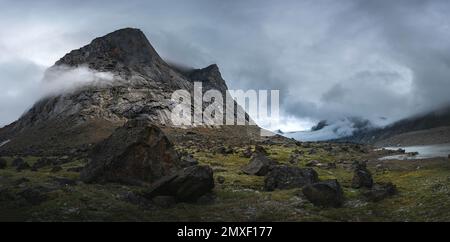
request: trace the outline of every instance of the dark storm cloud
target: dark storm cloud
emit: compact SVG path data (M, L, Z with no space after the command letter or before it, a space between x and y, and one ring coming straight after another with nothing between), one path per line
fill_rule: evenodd
M384 117L394 120L449 102L450 74L450 19L447 14L450 9L449 1L375 1L365 0L331 1L258 1L254 0L236 1L203 0L177 1L76 1L36 1L24 3L4 0L0 2L0 49L3 54L0 58L0 80L2 86L26 85L28 78L39 75L25 66L6 77L4 69L19 59L36 66L49 66L65 53L88 43L94 38L120 28L131 26L141 28L161 55L169 61L200 68L216 62L231 89L280 89L282 121L276 125L290 129L304 129L304 120L314 122L321 119L336 119L342 116L361 116L373 119ZM32 104L28 97L9 99L4 93L12 88L1 90L2 98L0 123L7 123Z

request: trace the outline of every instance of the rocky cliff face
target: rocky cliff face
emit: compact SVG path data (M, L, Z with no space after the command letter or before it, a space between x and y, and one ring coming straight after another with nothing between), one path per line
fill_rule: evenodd
M174 90L183 89L193 92L193 83L200 80L203 84L204 91L213 88L223 93L227 93L227 87L216 64L201 69L184 72L170 66L161 58L141 31L137 29L125 28L94 40L88 45L76 50L71 51L58 61L47 71L48 75L62 70L83 67L87 67L96 72L107 72L113 75L113 80L100 85L88 84L65 93L49 96L38 102L16 122L0 130L0 142L10 141L0 148L0 153L6 154L21 153L32 154L46 152L66 152L67 148L81 147L101 141L110 135L114 129L124 124L127 120L138 117L145 117L160 126L171 126L170 111L176 103L170 98Z

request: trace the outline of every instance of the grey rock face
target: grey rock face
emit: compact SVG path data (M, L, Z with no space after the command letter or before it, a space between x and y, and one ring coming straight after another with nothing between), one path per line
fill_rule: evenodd
M128 28L119 30L94 40L88 45L70 52L58 61L47 72L48 76L56 70L62 70L85 66L95 71L102 72L107 72L113 76L113 80L101 85L87 84L68 92L51 95L39 101L17 121L12 124L0 129L0 141L7 140L11 141L1 146L0 151L4 154L14 154L21 153L29 155L50 151L61 154L71 149L97 142L109 136L115 128L120 127L130 119L145 117L160 126L172 126L170 112L176 104L171 98L172 94L175 90L184 89L193 94L193 81L201 81L203 86L203 92L213 88L218 90L223 94L227 93L227 86L221 75L217 65L212 65L205 68L186 72L181 71L167 64L158 54L141 31L137 29ZM249 121L248 114L235 102L234 116L242 112ZM224 108L224 114L231 111Z
M94 39L90 44L77 50L72 51L56 62L56 65L60 65L77 66L87 64L93 69L102 70L113 70L117 68L122 69L139 68L146 64L150 65L155 62L163 62L142 31L138 29L128 28L118 30L99 38Z

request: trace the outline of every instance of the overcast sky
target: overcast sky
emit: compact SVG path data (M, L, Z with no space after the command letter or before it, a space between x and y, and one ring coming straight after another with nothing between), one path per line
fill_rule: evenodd
M437 107L450 101L450 2L445 0L440 1L410 0L400 1L318 0L288 1L234 0L124 1L18 1L0 0L0 126L15 120L42 95L37 91L44 70L69 51L87 44L94 38L124 27L134 27L142 29L161 56L168 60L199 68L217 62L230 89L279 89L282 119L279 124L272 125L271 129L298 130L309 128L311 123L323 119L334 119L346 116L359 116L378 121L382 118L394 120Z

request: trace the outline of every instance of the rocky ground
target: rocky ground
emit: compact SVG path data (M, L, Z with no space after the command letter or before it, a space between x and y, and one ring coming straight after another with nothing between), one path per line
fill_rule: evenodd
M175 197L166 195L148 197L151 188L145 185L108 182L104 183L84 182L80 177L80 172L87 162L87 158L82 156L34 157L0 157L0 220L5 221L450 221L450 189L450 163L449 159L410 160L406 161L392 160L377 161L377 158L393 152L384 150L374 150L373 147L341 143L304 143L289 141L259 141L254 144L224 144L207 142L199 132L190 131L190 135L198 142L175 142L175 147L183 158L200 167L209 166L213 171L214 187L211 191L193 200L181 201ZM178 176L178 181L187 182Z

